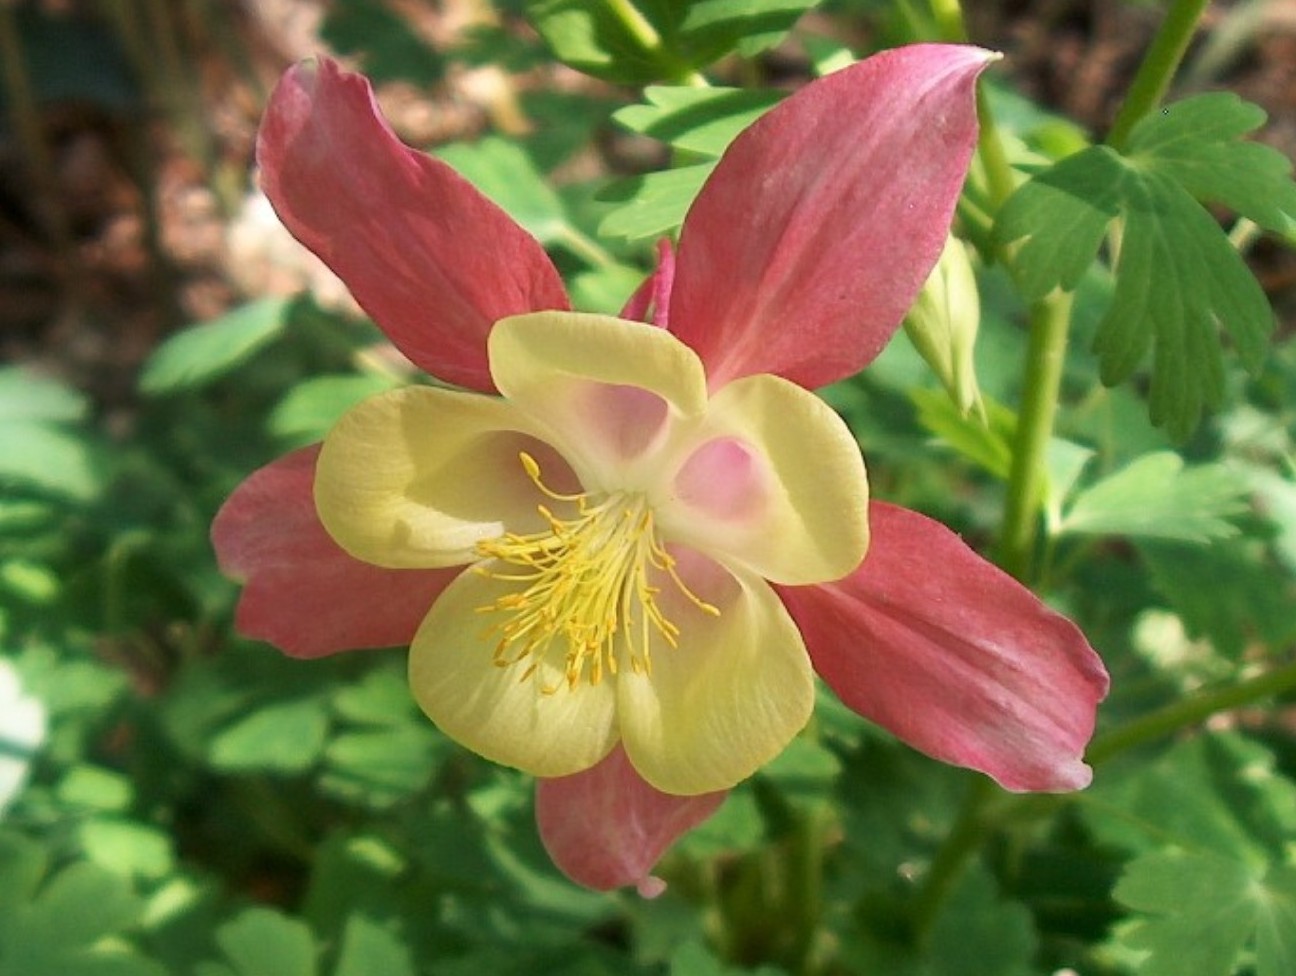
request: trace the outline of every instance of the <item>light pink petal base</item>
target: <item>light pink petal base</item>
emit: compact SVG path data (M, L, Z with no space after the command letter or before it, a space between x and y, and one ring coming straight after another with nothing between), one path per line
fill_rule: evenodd
M669 327L703 358L713 390L742 375L770 372L812 389L855 373L877 355L897 328L942 249L976 140L975 78L993 56L975 47L927 44L889 50L809 84L753 124L727 150L688 213L682 231L669 312Z
M318 520L311 491L318 446L300 449L256 471L237 488L218 513L212 527L212 538L221 571L245 583L236 614L236 627L244 636L269 642L293 657L312 658L352 649L407 645L438 595L461 570L384 570L353 559L334 543Z
M285 74L271 97L259 134L257 152L264 190L289 231L331 267L370 316L412 362L441 379L478 390L493 390L487 365L486 337L494 322L511 314L569 307L560 277L538 242L446 164L402 144L380 114L367 79L340 70L331 60L296 65Z
M1100 659L1071 621L1050 610L1025 587L978 556L945 526L907 509L876 503L871 506L872 544L862 567L844 580L817 587L780 587L779 593L801 629L816 670L847 705L932 757L987 773L1007 789L1017 791L1066 791L1087 786L1092 774L1081 758L1094 729L1096 705L1106 694L1109 679Z
M608 890L637 884L643 894L650 896L660 893L662 885L648 873L664 853L681 835L706 820L718 809L727 794L723 791L691 796L673 796L654 789L637 774L620 745L607 758L584 773L537 782L536 815L541 838L554 863L574 882L596 890Z

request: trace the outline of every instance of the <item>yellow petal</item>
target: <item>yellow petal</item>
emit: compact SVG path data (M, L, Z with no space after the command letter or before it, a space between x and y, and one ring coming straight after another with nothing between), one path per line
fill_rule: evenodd
M670 490L654 500L663 536L702 550L729 566L742 566L763 578L782 584L801 585L837 580L853 571L863 559L868 546L868 483L858 444L841 418L818 397L791 382L769 375L755 375L727 384L712 398L701 432L693 435L674 472Z
M780 752L807 722L814 703L813 675L807 653L796 626L771 587L753 577L729 578L721 585L701 583L685 568L691 588L720 609L718 615L707 613L680 599L666 613L679 630L677 647L657 646L653 649L650 675L623 671L616 679L620 728L625 749L640 776L658 789L671 794L688 795L726 789L745 779Z
M491 627L508 616L478 611L518 587L480 575L470 567L441 594L411 644L409 666L412 693L426 714L447 735L486 758L543 777L564 776L587 769L606 757L616 743L614 685L606 679L597 684L583 682L573 689L566 685L562 651L501 667L494 662L499 636ZM529 676L525 673L532 662L539 666Z
M661 328L599 315L557 312L540 312L503 319L495 325L488 342L492 376L502 395L547 429L547 438L569 460L587 490L640 488L655 472L655 453L669 441L671 428L681 419L700 415L706 404L706 387L703 367L694 352Z
M412 387L372 397L345 414L325 439L315 473L315 501L322 523L341 548L362 561L391 568L416 568L460 565L476 560L475 542L500 535L505 527L522 532L541 522L535 508L541 498L518 458L523 450L544 464L549 483L559 487L572 483L570 473L550 448L528 433L531 428L516 409L498 398L426 387Z

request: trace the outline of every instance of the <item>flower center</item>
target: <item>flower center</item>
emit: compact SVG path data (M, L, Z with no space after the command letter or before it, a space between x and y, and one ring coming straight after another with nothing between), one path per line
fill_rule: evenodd
M565 652L564 678L569 690L577 687L583 678L597 686L606 672L617 675L622 652L635 674L651 674L650 642L655 633L673 648L680 629L664 615L656 600L661 589L652 580L667 577L686 598L705 613L718 614L718 609L697 597L679 577L674 559L655 534L652 509L642 492L617 491L599 495L558 493L544 484L538 462L524 452L519 457L526 473L544 495L575 510L568 518L560 518L545 503L537 506L549 529L526 535L512 533L476 543L477 554L496 563L478 566L475 571L490 578L520 585L479 609L481 613L506 613L507 619L492 625L490 632L499 634L493 662L503 668L528 660L521 681L532 676L555 644ZM559 685L542 688L547 695L558 691Z

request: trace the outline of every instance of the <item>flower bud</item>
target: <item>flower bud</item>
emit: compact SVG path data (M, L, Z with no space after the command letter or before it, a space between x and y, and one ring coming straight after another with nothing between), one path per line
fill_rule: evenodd
M983 415L981 397L976 378L973 352L980 318L978 288L966 245L952 234L947 240L942 253L905 320L904 327L911 342L941 381L964 416L974 407Z

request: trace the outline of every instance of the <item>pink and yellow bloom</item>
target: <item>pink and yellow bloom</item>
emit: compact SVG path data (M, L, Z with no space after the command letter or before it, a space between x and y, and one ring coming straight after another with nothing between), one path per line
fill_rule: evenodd
M247 582L236 622L243 631L305 658L354 648L409 644L411 689L441 730L484 756L540 776L537 821L554 860L576 880L601 889L640 881L674 838L713 812L728 789L777 754L809 719L816 671L850 706L936 758L984 771L1010 790L1072 790L1089 782L1082 756L1107 675L1079 631L934 521L869 499L864 465L849 429L808 389L854 374L889 340L940 252L976 137L973 85L989 56L973 48L923 44L881 54L809 85L758 121L731 145L689 212L678 244L618 318L571 312L560 278L539 244L444 164L400 144L379 114L366 81L327 62L292 68L273 94L258 145L265 190L287 227L336 271L391 340L418 366L461 389L418 386L378 396L348 412L320 446L299 451L254 473L223 507L212 532L223 569Z

